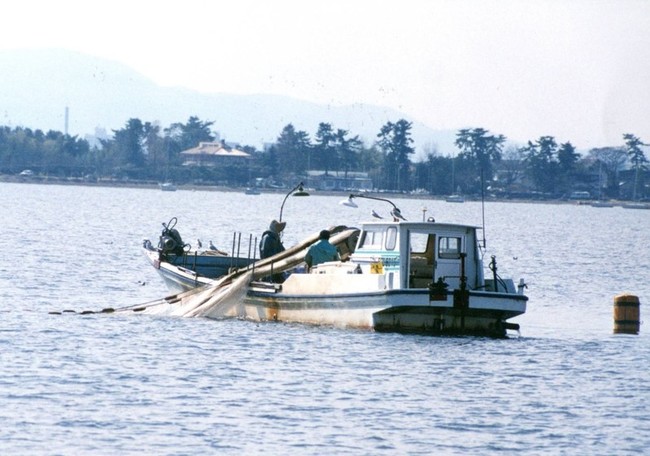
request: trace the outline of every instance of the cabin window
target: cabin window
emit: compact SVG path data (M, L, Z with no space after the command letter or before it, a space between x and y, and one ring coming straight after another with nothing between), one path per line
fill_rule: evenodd
M360 242L358 247L365 249L381 249L383 236L383 231L375 230L368 230L364 231Z
M416 233L410 232L410 250L412 254L419 254L424 256L427 251L427 247L429 239L429 233Z
M386 242L386 250L391 250L391 251L395 249L397 241L397 228L395 227L388 227L387 231Z
M461 248L461 237L440 237L439 239L438 254L439 258L448 259L456 259L460 258Z

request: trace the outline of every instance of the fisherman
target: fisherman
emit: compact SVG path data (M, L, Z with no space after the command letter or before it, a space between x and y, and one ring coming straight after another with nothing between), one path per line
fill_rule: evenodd
M329 230L322 230L319 234L319 240L309 248L305 257L305 261L310 269L319 264L330 261L340 261L340 256L336 247L329 242L330 234Z
M279 222L273 219L269 226L269 229L263 233L260 243L260 258L263 259L273 256L285 250L280 238L280 234L284 229L286 225L286 222ZM281 273L274 273L269 277L264 280L270 280L275 283L283 283L286 277L284 273L280 272Z
M286 225L286 222L279 222L273 219L269 226L269 229L264 232L261 239L259 247L260 249L260 258L263 259L270 257L285 250L279 235L284 229Z

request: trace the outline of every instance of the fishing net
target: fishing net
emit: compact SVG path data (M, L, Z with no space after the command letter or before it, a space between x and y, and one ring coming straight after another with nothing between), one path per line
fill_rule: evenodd
M208 285L170 296L144 304L115 309L116 313L135 312L152 315L219 318L244 316L243 301L251 282L276 274L286 272L304 263L304 257L309 247L318 240L319 233L316 233L295 246L267 259L261 260L248 267L240 269L212 282ZM330 242L338 247L342 261L346 261L354 250L359 230L342 226L329 228L331 235Z

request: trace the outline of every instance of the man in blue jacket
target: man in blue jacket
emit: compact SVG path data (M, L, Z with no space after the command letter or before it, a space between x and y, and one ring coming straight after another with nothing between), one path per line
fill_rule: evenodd
M330 261L336 261L340 260L340 256L336 247L329 242L330 234L328 230L322 230L319 235L319 240L309 248L305 257L305 261L310 269L318 264Z

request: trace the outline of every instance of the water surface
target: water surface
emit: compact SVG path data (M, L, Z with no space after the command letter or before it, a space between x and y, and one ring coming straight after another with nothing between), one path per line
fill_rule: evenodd
M615 295L627 291L640 296L643 321L650 293L650 211L553 204L486 203L485 231L489 256L496 254L500 275L526 279L530 299L527 313L513 320L521 325L521 336L506 340L412 336L278 323L108 315L49 315L49 311L95 309L148 302L169 293L139 250L143 238L157 239L162 222L178 216L178 228L186 241L204 240L231 251L234 231L242 234L240 249L245 252L249 238L259 237L272 218L277 218L284 194L245 195L241 192L174 191L0 183L0 206L4 220L0 242L7 260L0 265L0 451L4 454L452 454L643 454L650 446L650 334L643 324L639 336L613 335L612 303ZM388 215L388 206L360 199L357 211L338 204L342 196L314 196L288 199L283 210L287 246L330 225L358 226L373 210ZM482 225L480 203L451 204L432 200L394 199L404 215L413 221L434 215L436 220Z

